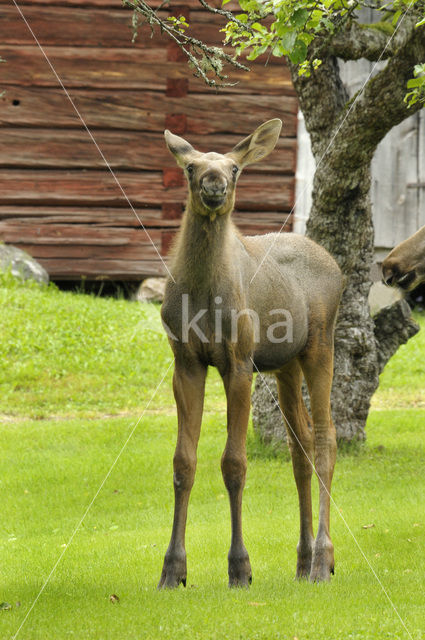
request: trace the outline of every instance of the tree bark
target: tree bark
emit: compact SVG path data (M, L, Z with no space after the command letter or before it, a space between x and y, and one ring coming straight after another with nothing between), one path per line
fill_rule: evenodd
M370 316L368 297L371 284L370 273L374 251L374 235L370 197L370 167L374 150L387 131L414 112L403 103L407 80L413 75L413 65L425 56L424 27L411 30L411 38L404 37L403 44L381 72L369 80L357 100L350 102L340 78L337 59L330 55L310 78L300 77L296 68L292 68L293 80L311 139L312 149L316 162L311 213L307 225L307 235L327 249L339 264L346 280L335 331L335 350L334 381L331 398L333 416L339 440L363 440L371 398L378 386L380 373L391 355L419 329L411 319L409 306L403 301L381 311L375 319ZM253 412L254 426L265 440L282 439L285 432L282 417L276 406L277 393L273 378L257 376L256 387L253 398Z

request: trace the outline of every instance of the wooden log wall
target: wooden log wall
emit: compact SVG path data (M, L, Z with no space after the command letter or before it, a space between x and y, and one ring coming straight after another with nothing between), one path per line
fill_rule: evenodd
M151 36L148 26L142 28L134 45L131 41L131 11L115 0L25 0L20 2L24 15L96 141L97 148L65 94L54 73L14 5L7 0L0 0L1 58L0 71L0 163L0 240L25 249L45 267L53 280L85 278L137 279L165 272L156 249L165 257L182 215L185 192L183 175L164 146L163 129L167 128L188 138L200 150L226 151L265 120L278 116L284 120L283 134L274 153L265 161L248 169L240 179L234 219L245 234L263 233L280 229L294 202L296 150L296 122L297 104L287 68L278 60L250 62L251 73L229 70L236 85L214 92L192 74L179 49L162 35ZM197 0L185 0L184 6L171 2L172 14L187 16L193 36L218 45L224 20L201 9ZM115 174L116 180L107 167L99 149ZM291 229L291 217L284 228Z

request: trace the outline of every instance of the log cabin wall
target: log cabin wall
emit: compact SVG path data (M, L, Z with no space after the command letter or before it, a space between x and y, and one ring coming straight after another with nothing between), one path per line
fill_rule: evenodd
M250 62L251 73L229 70L236 85L215 92L193 76L179 49L172 42L143 26L134 45L131 41L131 11L113 0L27 0L20 2L21 9L58 76L54 73L14 5L8 0L0 0L1 55L0 71L0 155L0 239L30 252L46 269L53 280L97 279L136 280L165 273L157 251L165 257L181 218L185 196L184 176L166 149L162 136L165 128L185 137L202 151L226 151L265 120L279 116L284 122L283 133L276 150L264 161L248 169L240 179L234 219L246 235L280 230L294 203L297 105L288 70L280 60ZM193 36L218 45L223 19L201 10L197 0L186 0L185 5L170 4L173 15L183 14L188 18ZM89 135L58 81L59 76L97 144ZM284 230L290 230L292 221L289 216ZM102 154L115 174L109 171Z

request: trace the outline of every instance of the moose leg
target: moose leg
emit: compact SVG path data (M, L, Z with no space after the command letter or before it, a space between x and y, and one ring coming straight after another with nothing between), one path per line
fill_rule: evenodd
M296 579L308 578L310 574L314 541L312 520L311 484L313 453L313 434L301 392L302 376L302 371L298 362L295 359L277 373L279 399L287 432L289 448L291 453L294 476L298 492L300 515L300 536L297 548L297 562Z
M173 380L173 388L177 407L178 421L178 437L173 462L174 472L173 476L175 499L173 527L170 543L165 556L163 568L158 588L170 588L177 587L181 582L186 587L186 566L185 533L189 496L193 485L196 466L196 454L200 431L202 417L206 372L206 368L200 365L192 365L191 368L178 366L176 362Z
M330 536L330 492L336 456L336 432L331 417L330 396L333 373L333 351L332 340L329 340L328 345L318 341L305 356L302 362L303 370L309 390L314 430L315 458L315 469L319 483L319 516L318 529L314 547L310 577L310 581L321 581L330 580L330 575L334 573L334 551Z
M246 451L246 438L250 409L252 374L252 369L246 365L224 375L223 379L227 397L227 441L221 461L222 476L229 495L231 518L231 543L228 558L229 587L240 586L248 587L252 581L251 568L248 553L244 545L242 533L242 495L245 482L247 464Z

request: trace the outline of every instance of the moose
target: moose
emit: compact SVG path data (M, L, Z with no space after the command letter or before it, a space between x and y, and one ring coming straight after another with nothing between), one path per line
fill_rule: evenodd
M296 578L327 582L334 571L334 553L330 533L330 492L336 454L336 432L331 418L330 395L333 373L333 341L335 320L342 291L342 275L335 261L322 247L300 235L275 233L250 237L241 235L231 220L237 182L243 168L264 158L275 148L283 122L274 118L263 124L226 154L200 152L184 139L165 130L166 145L187 178L188 198L180 230L173 248L161 315L174 356L173 389L177 408L178 426L177 443L173 460L174 516L171 538L165 557L158 588L173 588L186 583L185 532L189 497L194 480L208 366L216 366L222 378L227 400L227 440L221 460L221 470L230 501L231 539L228 561L229 586L248 587L252 582L251 566L242 533L242 499L247 467L246 442L253 372L273 372L277 379L280 406L285 419L300 507L300 535L297 551ZM316 539L313 534L311 491L313 462L319 481L319 518ZM301 388L304 376L311 401L311 420L302 398ZM273 322L278 307L282 310L285 321Z
M425 281L425 225L414 234L407 239L396 246L388 255L383 262L382 266L383 278L384 283L391 286L396 285L407 291L410 291L417 287L421 282Z

